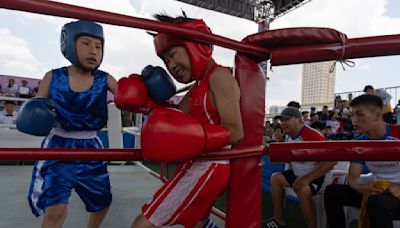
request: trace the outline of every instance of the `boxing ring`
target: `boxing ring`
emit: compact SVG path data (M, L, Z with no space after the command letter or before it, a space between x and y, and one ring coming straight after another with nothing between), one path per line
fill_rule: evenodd
M269 60L273 66L331 60L342 61L353 58L394 55L400 55L400 34L349 39L346 35L335 30L323 28L296 28L272 30L251 35L239 42L234 40L213 34L207 34L180 26L148 19L134 17L44 0L0 0L0 8L55 16L89 20L108 24L155 31L175 35L189 40L209 43L237 51L234 62L234 74L239 85L241 93L240 105L245 138L231 149L206 153L198 159L231 159L231 178L228 190L228 199L226 215L226 227L233 228L253 227L261 228L261 155L266 152L262 145L263 137L263 127L265 111L265 76L258 66L261 61ZM270 155L272 161L307 160L353 160L362 158L366 160L384 159L388 160L399 160L395 154L398 150L399 142L392 142L388 144L368 144L368 142L357 142L325 143L271 144ZM70 160L143 160L140 149L106 149L96 150L82 149L0 148L0 160L43 160L47 159ZM347 149L338 156L338 150ZM373 148L380 148L379 153Z

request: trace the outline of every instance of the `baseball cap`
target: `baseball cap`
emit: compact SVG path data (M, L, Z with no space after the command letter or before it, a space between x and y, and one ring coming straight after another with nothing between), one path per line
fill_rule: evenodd
M291 107L288 107L284 109L281 113L281 118L284 119L288 119L292 118L292 117L301 119L302 117L300 112L299 109Z

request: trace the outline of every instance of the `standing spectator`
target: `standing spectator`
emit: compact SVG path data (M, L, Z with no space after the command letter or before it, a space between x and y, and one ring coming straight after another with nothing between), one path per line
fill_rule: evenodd
M394 226L392 220L400 220L400 165L399 161L352 161L350 164L348 178L348 184L344 185L333 184L327 186L324 195L324 202L329 228L341 228L345 227L345 215L343 209L344 205L360 208L364 194L368 198L365 206L370 222L370 227L377 228L390 228ZM365 94L355 98L351 103L352 111L352 115L351 119L356 130L364 135L362 135L356 139L360 140L399 140L400 130L399 126L387 124L383 120L382 115L382 100L377 96L369 94ZM388 189L385 191L374 186L375 180L365 184L360 182L360 177L365 165L377 179L389 185Z
M283 205L284 199L284 188L292 187L298 197L303 215L307 223L309 228L316 228L317 226L315 203L314 202L312 196L317 194L320 190L324 181L325 174L332 169L336 162L322 162L308 161L306 162L291 162L291 168L283 172L275 172L271 177L271 189L272 201L274 209L274 217L266 221L263 227L269 228L286 227L286 223L284 219L284 209ZM301 114L297 108L289 107L282 111L282 127L289 136L286 141L291 142L314 141L323 141L324 137L318 132L305 125L302 120Z
M35 97L38 91L41 81L40 79L38 82L38 85L37 86L33 88L32 93L32 97Z
M24 80L21 81L22 85L20 86L18 92L19 90L19 97L22 98L31 98L32 96L32 88L29 87L28 82L28 81L24 79Z
M15 83L15 80L11 78L10 78L7 83L3 86L3 95L12 97L16 97L16 96L18 92L18 87Z
M394 114L396 118L396 124L398 124L399 126L400 122L400 100L398 100L398 102L396 106L393 111Z
M325 122L326 121L327 121L329 117L329 113L328 106L326 105L324 105L321 113L319 116L320 120Z
M5 104L5 108L4 110L0 112L0 124L3 124L12 125L16 124L17 115L16 106L14 102L12 101L6 101Z
M390 103L392 96L386 92L382 89L378 89L374 90L374 88L370 85L368 85L364 87L364 92L367 94L374 94L378 96L382 99L383 105L383 118L386 123L393 123L393 116L392 109Z
M348 101L350 104L353 98L353 94L351 93L349 93L348 96Z

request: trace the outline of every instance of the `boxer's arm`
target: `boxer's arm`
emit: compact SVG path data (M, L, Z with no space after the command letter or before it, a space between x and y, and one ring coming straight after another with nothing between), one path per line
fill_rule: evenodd
M213 95L213 103L219 114L221 118L221 124L225 127L229 129L230 137L230 143L235 144L239 142L243 137L243 131L242 120L240 110L240 92L239 87L236 81L228 69L220 67L215 70L213 74L210 78L210 88Z
M113 94L115 93L116 83L117 83L115 78L112 75L108 74L107 77L107 86L109 91Z
M182 111L186 113L189 113L189 98L190 92L191 91L187 92L181 100L180 103L179 103L177 108Z
M50 72L47 72L41 81L39 86L38 91L36 95L36 97L43 97L48 98L49 96L49 86L51 81L52 75L52 71L48 71Z

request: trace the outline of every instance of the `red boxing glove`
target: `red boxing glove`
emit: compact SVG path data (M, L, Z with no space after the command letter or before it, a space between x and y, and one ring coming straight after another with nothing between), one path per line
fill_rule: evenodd
M158 108L153 111L143 126L141 136L141 144L143 157L147 160L158 161L169 161L190 159L201 155L204 151L217 150L228 144L230 140L229 131L228 129L220 125L212 125L208 124L203 127L199 122L188 114L176 109L168 108Z
M137 113L147 113L156 107L160 106L149 97L147 88L141 75L133 74L128 77L124 77L117 81L114 97L115 103L119 109Z

